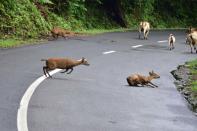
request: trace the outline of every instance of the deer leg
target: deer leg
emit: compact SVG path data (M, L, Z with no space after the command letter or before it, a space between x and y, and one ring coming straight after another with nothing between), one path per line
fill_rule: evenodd
M52 78L52 77L48 71L50 70L47 68L45 70L49 77Z
M140 84L142 88L143 86L144 88L144 84Z
M145 34L146 41L148 38L147 37L149 32L150 31L146 31Z
M159 87L158 86L152 83L152 82L148 82L155 87Z
M139 30L139 40L141 37L141 30Z
M148 84L146 84L146 86L150 86L151 88L155 88L155 86Z
M70 70L71 71L66 74L70 74L73 70L73 68L69 68Z
M60 34L56 34L56 39L58 39L59 35Z
M170 50L172 50L172 43L170 41Z
M43 68L44 75L47 77L46 70L47 67L45 65Z
M195 49L197 54L197 50L195 45L192 46L194 46L194 51Z
M191 53L193 53L192 49L192 45L190 44Z
M172 50L172 43L170 43L170 50Z
M68 70L68 68L63 71L59 73L66 73Z
M65 35L63 35L63 38L67 40L69 38Z
M52 35L54 39L54 40L58 38L58 34L52 34Z
M142 86L140 87L145 87L143 86L147 84L143 82L134 83L137 85L135 86L140 85Z
M172 49L174 49L175 48L173 44L172 45Z

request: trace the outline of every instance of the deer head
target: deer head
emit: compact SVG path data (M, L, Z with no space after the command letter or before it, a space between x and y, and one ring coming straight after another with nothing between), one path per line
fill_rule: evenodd
M90 65L87 60L87 58L86 60L83 56L81 60L83 66L84 65L89 66Z
M149 72L149 75L156 79L161 77L152 70L153 71Z

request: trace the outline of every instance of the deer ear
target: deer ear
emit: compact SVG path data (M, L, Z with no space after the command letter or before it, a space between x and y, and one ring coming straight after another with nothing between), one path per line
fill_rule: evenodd
M83 56L82 58L82 62L84 62L85 58Z
M153 69L152 72L153 73L154 73Z

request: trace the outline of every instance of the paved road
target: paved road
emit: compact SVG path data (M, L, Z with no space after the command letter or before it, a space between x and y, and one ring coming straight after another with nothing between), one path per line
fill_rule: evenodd
M150 33L149 40L138 40L136 32L114 33L109 33L92 37L88 37L80 39L65 40L59 39L56 41L51 41L46 44L32 46L28 46L19 48L0 51L0 84L0 129L3 131L16 131L17 112L21 98L30 84L43 74L42 69L43 63L39 61L41 58L56 57L68 57L77 58L86 57L91 65L89 67L83 66L76 67L70 75L58 73L53 76L53 79L47 79L41 83L34 93L31 99L28 110L28 125L29 131L122 131L197 131L197 117L188 109L187 104L178 92L173 83L174 79L170 73L171 70L175 69L177 65L182 64L186 61L196 58L197 54L189 54L190 48L184 44L184 32L178 31L154 31ZM132 73L136 73L148 74L152 69L161 75L162 78L152 81L160 87L156 89L151 88L131 87L127 86L126 77ZM167 39L169 33L174 33L177 39L175 51L168 51L168 44L165 42L158 43L158 41L162 41ZM144 45L140 47L134 48L131 46ZM116 52L106 53L110 51Z

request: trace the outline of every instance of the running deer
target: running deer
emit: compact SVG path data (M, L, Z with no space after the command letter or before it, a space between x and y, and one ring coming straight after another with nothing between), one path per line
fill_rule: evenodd
M65 70L60 73L65 73L69 70L71 71L66 74L70 74L73 70L73 67L80 65L84 65L88 66L90 65L87 60L83 57L83 58L79 60L75 60L70 58L55 58L43 59L40 61L46 61L46 66L43 67L43 71L45 76L47 77L47 73L48 75L48 76L52 78L53 77L49 74L48 70L49 71L56 69L61 69Z

